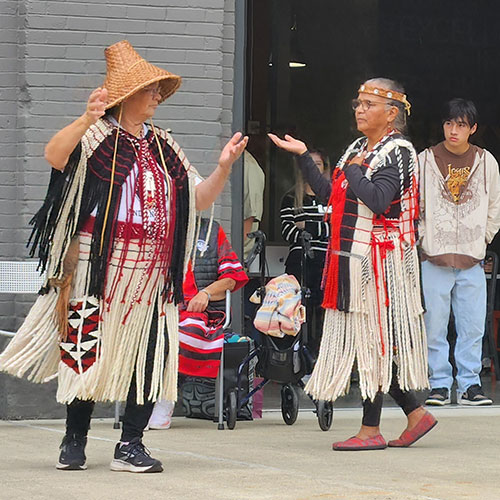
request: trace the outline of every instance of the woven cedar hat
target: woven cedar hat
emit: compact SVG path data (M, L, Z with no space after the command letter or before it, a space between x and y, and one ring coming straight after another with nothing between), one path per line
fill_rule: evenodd
M106 109L113 107L143 88L155 82L159 82L161 98L160 102L162 102L170 96L177 90L181 83L181 77L160 68L148 62L144 59L136 52L128 41L124 40L110 46L105 49L105 55L107 67L107 72L105 81L103 85L108 91L108 102Z

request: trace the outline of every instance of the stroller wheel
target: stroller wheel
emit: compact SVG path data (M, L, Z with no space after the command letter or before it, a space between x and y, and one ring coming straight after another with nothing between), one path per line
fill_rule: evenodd
M237 417L237 395L235 389L231 389L228 394L227 399L227 405L226 409L227 423L228 429L232 430L235 428Z
M321 400L317 402L317 416L319 425L322 431L327 431L330 429L333 419L333 405L331 401Z
M288 425L293 425L297 418L299 406L298 396L295 388L290 384L286 384L282 386L281 393L281 406L282 414L284 422Z

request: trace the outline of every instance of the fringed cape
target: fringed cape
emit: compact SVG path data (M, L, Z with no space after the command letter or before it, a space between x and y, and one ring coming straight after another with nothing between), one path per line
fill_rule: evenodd
M324 272L324 301L325 315L322 340L318 359L306 389L315 399L333 401L349 391L351 374L355 361L359 372L360 389L363 399L373 399L378 391L388 392L391 381L393 361L398 365L398 381L403 390L428 388L427 365L427 351L415 231L418 214L418 178L416 154L412 145L400 135L390 134L382 139L365 157L365 175L369 180L377 172L390 165L397 165L400 179L400 189L384 215L375 215L350 189L342 169L352 157L366 146L367 138L357 139L341 158L334 173L330 203L333 212L328 216L331 226L329 247Z
M120 135L118 142L115 173L111 173L112 156L118 130L108 120L101 119L87 131L71 156L64 173L53 171L45 202L32 221L31 254L39 257L42 271L46 271L46 283L23 324L0 358L0 369L18 377L27 376L32 382L43 382L58 376L58 402L69 403L75 398L103 401L125 400L134 374L137 388L137 403L142 404L145 400L176 399L178 358L178 319L177 304L182 301L182 283L195 236L195 178L199 176L168 132L156 128L156 138L151 127L145 137L150 152L161 168L163 155L168 172L166 176L173 187L168 199L169 229L169 254L167 264L158 257L152 249L161 248L144 233L129 230L131 226L117 221L122 186L133 168L135 157L133 142ZM76 240L77 258L69 298L67 334L61 340L55 311L60 291L54 284L64 279L65 257ZM147 348L153 334L155 348L150 384L145 382ZM111 179L114 187L109 197Z

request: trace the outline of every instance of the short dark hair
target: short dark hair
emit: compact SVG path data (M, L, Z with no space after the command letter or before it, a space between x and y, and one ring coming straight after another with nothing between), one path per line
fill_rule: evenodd
M456 121L461 119L466 121L469 127L473 127L478 121L478 113L475 104L471 101L460 98L454 98L446 103L444 109L442 117L442 121L443 125L447 121L455 120Z

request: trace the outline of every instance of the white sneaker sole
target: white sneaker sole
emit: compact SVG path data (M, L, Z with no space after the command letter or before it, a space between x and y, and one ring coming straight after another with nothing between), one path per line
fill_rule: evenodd
M165 430L170 429L171 424L169 422L167 425L157 424L150 424L148 430Z
M113 459L110 465L111 471L123 472L142 473L147 473L162 472L164 467L159 463L149 466L142 467L136 466L128 462L118 459Z
M443 401L431 399L428 399L425 401L425 405L430 406L443 406L451 404L451 400L452 399L448 398L444 400Z
M462 399L460 399L457 401L459 405L470 406L485 406L492 405L494 402L490 399L488 399L480 401L473 401Z
M71 464L63 464L59 462L56 465L56 469L61 470L86 470L87 468L86 464L81 465Z

